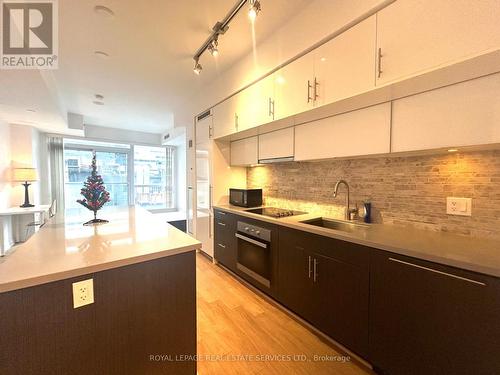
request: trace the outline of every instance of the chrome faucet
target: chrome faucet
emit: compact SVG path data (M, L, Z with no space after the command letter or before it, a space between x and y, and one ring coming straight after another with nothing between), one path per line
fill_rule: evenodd
M345 220L349 221L354 220L354 218L358 211L357 207L352 209L350 207L350 189L349 185L346 181L341 179L336 184L334 190L333 197L335 198L337 197L339 188L341 184L343 184L347 187L346 203Z

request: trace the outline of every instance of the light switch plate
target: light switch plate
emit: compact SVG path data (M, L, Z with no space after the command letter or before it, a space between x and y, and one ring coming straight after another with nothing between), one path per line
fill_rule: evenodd
M72 284L73 290L73 303L75 309L84 306L94 303L93 279L89 279L83 281L77 282Z
M472 200L471 198L447 197L447 214L451 215L466 216L471 216Z

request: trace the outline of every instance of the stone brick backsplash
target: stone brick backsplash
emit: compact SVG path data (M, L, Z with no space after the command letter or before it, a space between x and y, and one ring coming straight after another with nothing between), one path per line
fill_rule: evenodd
M373 209L372 222L415 226L421 228L467 235L500 239L500 150L425 156L383 157L359 159L285 163L247 168L248 188L264 188L264 201L266 205L298 209L330 217L343 218L345 197L344 185L339 189L343 192L334 200L333 196L333 188L338 179L345 179L351 186L351 202L361 207L364 200L371 200ZM446 214L446 197L465 197L472 198L472 217L451 216Z

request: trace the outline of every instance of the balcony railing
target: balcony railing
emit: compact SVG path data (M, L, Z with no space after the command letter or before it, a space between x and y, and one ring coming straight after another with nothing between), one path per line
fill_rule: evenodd
M166 187L159 185L135 185L134 198L135 196L135 203L142 206L152 208L174 208L173 195L173 189L170 187Z

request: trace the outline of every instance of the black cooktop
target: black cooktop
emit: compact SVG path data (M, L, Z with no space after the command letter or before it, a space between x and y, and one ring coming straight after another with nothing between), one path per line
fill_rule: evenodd
M275 218L279 218L292 216L306 214L308 213L304 212L291 210L272 207L266 207L264 208L257 208L255 209L245 210L246 212L253 213L266 216Z

